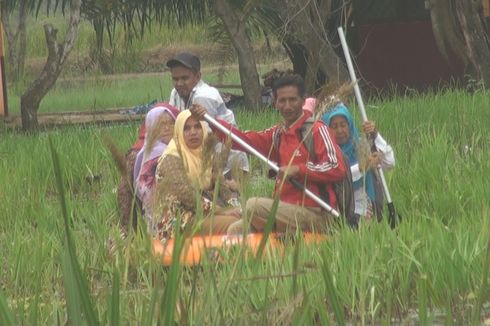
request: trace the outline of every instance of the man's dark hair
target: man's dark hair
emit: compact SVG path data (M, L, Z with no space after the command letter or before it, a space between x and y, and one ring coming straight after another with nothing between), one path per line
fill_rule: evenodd
M286 75L282 76L276 80L274 82L272 86L272 91L275 98L277 95L277 90L284 87L288 86L292 86L296 87L300 96L303 97L305 96L305 84L303 79L300 75L296 74L288 74L290 75Z

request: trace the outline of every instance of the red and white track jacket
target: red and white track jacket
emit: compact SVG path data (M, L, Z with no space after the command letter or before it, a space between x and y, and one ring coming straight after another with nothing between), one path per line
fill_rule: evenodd
M299 165L299 174L295 177L310 190L321 197L318 183L327 184L328 202L331 207L337 208L337 201L331 183L341 181L345 176L346 172L341 150L336 143L327 125L320 121L316 121L311 129L316 157L314 161L310 160L308 149L301 142L301 137L299 129L312 114L304 110L302 116L287 129L281 123L263 131L241 131L223 120L217 120L228 129L258 151L280 166L287 166L292 158L291 165ZM320 206L287 181L283 185L281 180L277 179L274 191L280 195L280 200L292 204L313 207ZM280 133L279 149L274 148L273 141L275 133ZM225 134L212 127L222 140L226 138ZM245 151L247 150L234 143L233 148Z

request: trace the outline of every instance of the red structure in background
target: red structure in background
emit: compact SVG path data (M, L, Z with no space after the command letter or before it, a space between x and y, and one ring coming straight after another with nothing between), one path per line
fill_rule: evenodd
M393 88L402 89L408 88L422 90L456 83L464 78L464 65L453 64L459 62L455 58L451 58L452 65L448 64L439 51L433 34L429 8L424 0L352 0L352 15L349 19L350 28L347 37L351 46L355 53L359 76L366 83L368 87L386 91ZM490 26L490 0L482 0L483 6L483 12Z
M357 62L361 77L371 86L381 89L393 87L394 85L422 90L428 87L435 87L459 80L463 77L463 67L451 67L441 55L435 41L430 21L417 21L411 22L382 23L360 26L358 30L359 50L357 54Z

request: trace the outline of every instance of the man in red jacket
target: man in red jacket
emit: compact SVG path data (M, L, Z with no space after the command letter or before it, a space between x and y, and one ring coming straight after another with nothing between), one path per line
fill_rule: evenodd
M321 231L327 228L333 217L324 210L301 190L295 187L290 182L284 182L285 178L293 177L318 196L322 197L320 187L326 187L326 200L331 207L337 207L337 201L333 188L332 183L340 181L345 176L346 172L341 150L336 143L328 127L321 121L315 121L311 129L314 147L315 157L311 157L308 150L302 141L300 129L306 120L311 117L311 113L302 109L305 98L305 87L303 79L297 75L289 75L279 78L273 85L274 104L283 117L283 122L263 131L248 131L242 132L223 120L218 120L235 134L264 155L268 157L280 167L275 186L275 196L279 195L280 200L275 218L275 231L281 232L299 229L306 231ZM230 226L228 233L233 234L242 233L250 226L250 232L262 232L265 226L273 204L273 199L253 197L247 200L244 218ZM201 106L195 104L191 109L194 115L203 118L205 111ZM217 130L213 129L223 139L226 135Z

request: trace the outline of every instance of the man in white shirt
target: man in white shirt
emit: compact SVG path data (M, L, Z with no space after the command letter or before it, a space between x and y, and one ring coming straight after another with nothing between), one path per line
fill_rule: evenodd
M236 126L235 116L233 112L227 108L218 90L204 82L201 78L200 66L200 61L198 57L188 52L183 52L178 54L173 58L167 61L166 65L170 70L174 88L172 89L169 102L181 111L189 108L194 104L203 106L211 117L222 119ZM248 159L245 153L240 151L231 150L224 172L226 174L231 171L233 165L237 164L240 169L247 172L249 171L249 166ZM218 146L217 151L222 148Z

